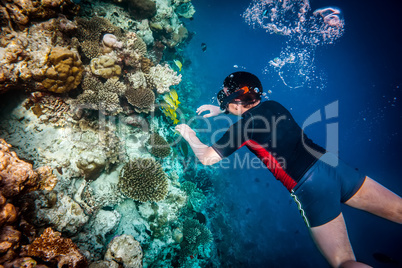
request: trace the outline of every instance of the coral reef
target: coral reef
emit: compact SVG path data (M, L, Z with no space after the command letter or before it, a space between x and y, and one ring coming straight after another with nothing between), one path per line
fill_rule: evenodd
M184 258L193 254L196 254L199 246L204 246L212 241L212 235L209 229L198 221L194 219L186 219L183 224L183 240L180 245L181 249L181 253L180 254L182 258Z
M76 15L79 10L79 6L72 1L66 0L48 1L50 0L33 1L35 0L15 1L9 1L2 1L0 4L0 26L5 25L12 29L14 25L21 29L22 29L28 25L32 19L41 20L48 19L52 17L55 17L58 13L62 13L72 15Z
M123 235L115 237L109 244L105 256L105 260L112 262L112 261L123 264L123 267L128 268L142 268L142 260L143 254L141 246L138 241L137 241L130 235L123 234Z
M93 74L100 76L107 79L113 77L118 78L121 74L121 67L117 64L116 63L116 59L115 59L110 55L103 55L97 58L93 58L90 63L90 67Z
M150 153L156 157L160 158L164 158L168 156L170 154L171 150L171 149L167 141L161 136L157 133L153 133L148 140L147 143L149 147L148 149Z
M46 22L42 22L31 26L28 31L18 32L13 32L5 31L1 33L0 44L0 93L17 88L23 88L28 91L49 91L57 93L64 93L76 88L81 81L83 68L78 53L73 49L53 45L54 36L59 32L51 29L46 29Z
M152 18L156 13L157 11L155 2L151 0L126 0L127 4L128 2L129 10L130 14L137 20L141 20L148 19Z
M84 90L82 94L78 96L77 100L74 104L79 106L82 108L92 109L96 110L100 110L106 113L116 114L122 111L120 104L119 96L123 94L126 90L126 86L116 78L110 78L104 83L95 77L90 75L85 75L82 85L83 90Z
M82 51L85 56L90 59L96 58L102 54L101 37L105 33L113 34L118 39L123 38L124 36L121 29L111 24L107 19L100 17L95 16L89 19L78 17L75 20L78 26L77 30L76 35L80 44Z
M23 247L23 253L25 256L38 257L45 261L57 263L58 267L62 267L66 264L68 267L79 268L84 268L88 266L87 260L86 259L79 250L77 246L70 239L66 238L62 238L60 232L54 232L51 228L47 228L40 237L35 239L30 245Z
M134 106L135 111L138 113L149 113L150 111L154 111L155 93L151 90L146 88L140 87L136 89L129 87L125 94L127 100L130 104Z
M68 235L72 235L78 232L82 226L88 222L89 218L84 212L84 211L73 199L63 192L55 193L36 192L27 197L31 205L34 205L30 209L32 216L32 222L37 226L50 226L55 229Z
M170 91L170 86L177 85L180 83L181 79L181 74L177 75L177 72L173 71L169 66L168 64L163 65L163 66L158 64L158 65L150 68L150 73L145 75L147 81L152 87L156 89L157 93L162 94Z
M58 93L65 93L71 90L76 88L81 82L83 69L81 61L78 54L66 48L60 47L54 47L50 52L48 59L48 67L45 72L45 78L42 82L43 87L48 91Z
M103 49L104 52L109 53L113 51L113 49L117 48L121 49L123 46L123 42L119 42L116 36L112 34L105 34L102 39Z
M0 139L0 175L1 179L0 184L0 195L6 198L12 197L32 191L40 189L49 190L53 189L57 182L56 176L52 174L50 167L42 167L36 171L32 169L32 165L19 159L15 152L10 151L11 146L2 139Z
M167 177L160 164L151 158L145 159L138 158L131 161L126 164L121 172L118 185L120 190L128 197L141 202L153 201L155 202L163 200L166 196L168 191L168 186Z

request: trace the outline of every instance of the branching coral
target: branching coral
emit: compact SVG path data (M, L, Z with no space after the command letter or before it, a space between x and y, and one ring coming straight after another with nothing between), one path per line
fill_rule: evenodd
M168 156L170 154L171 150L171 149L167 141L161 136L157 133L153 133L148 140L147 143L149 145L149 149L148 149L151 154L159 158L163 158Z
M155 202L163 200L166 196L168 191L168 185L167 176L158 162L150 158L144 159L138 158L127 163L122 170L119 179L118 187L128 197L141 202L153 201Z
M32 244L31 244L22 248L26 256L37 257L41 258L45 261L56 262L59 268L65 265L69 267L79 268L83 268L88 267L87 261L83 254L79 251L78 247L68 238L62 238L60 232L54 232L51 228L47 228L40 237L35 239Z
M212 240L212 235L209 229L198 221L194 219L187 219L183 224L183 240L180 245L181 249L180 255L184 258L196 253L199 246L209 244Z
M122 111L120 104L119 96L123 94L126 90L126 86L116 78L110 78L104 83L95 77L90 75L86 75L83 80L82 87L84 91L81 95L78 96L76 103L83 108L105 111L103 112L108 113L116 114Z
M153 67L150 68L150 73L145 75L148 84L152 85L152 87L156 88L157 93L162 94L170 91L170 86L179 84L181 81L181 74L177 76L177 72L173 71L169 66L170 65L166 64L163 66L158 64L157 66Z
M141 87L137 89L135 89L131 87L129 87L125 94L126 97L128 102L132 105L133 105L136 112L141 113L141 112L148 113L154 110L155 95L152 90L145 88Z

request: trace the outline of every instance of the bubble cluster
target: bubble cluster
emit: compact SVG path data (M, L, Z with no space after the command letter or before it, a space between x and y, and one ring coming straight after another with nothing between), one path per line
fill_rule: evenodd
M306 86L310 87L315 86L320 87L325 84L322 77L317 73L314 63L316 47L333 43L343 35L345 22L340 10L334 7L321 8L311 12L310 4L308 0L254 0L242 15L246 23L255 28L260 28L264 29L271 34L278 34L287 37L286 45L282 50L279 56L270 61L264 71L278 74L283 83L290 88L296 88Z

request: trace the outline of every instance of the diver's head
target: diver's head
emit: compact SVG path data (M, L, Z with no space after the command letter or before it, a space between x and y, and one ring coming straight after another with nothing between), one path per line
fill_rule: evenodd
M261 82L256 76L248 72L235 72L226 77L223 83L223 89L218 92L217 98L221 109L228 113L227 108L230 103L240 104L246 107L251 106L258 101L261 100L261 96L263 91Z

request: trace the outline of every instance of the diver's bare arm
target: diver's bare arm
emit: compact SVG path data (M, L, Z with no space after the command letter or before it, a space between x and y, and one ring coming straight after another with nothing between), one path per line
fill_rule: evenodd
M221 160L221 158L216 152L213 148L209 147L201 142L196 135L195 131L191 129L188 125L184 124L180 124L175 127L175 128L189 144L195 154L202 164L207 165L212 165Z
M195 154L199 160L203 165L212 165L218 162L223 159L216 153L216 151L211 147L209 147L201 142L198 138L195 133L191 133L193 134L190 134L187 141Z

